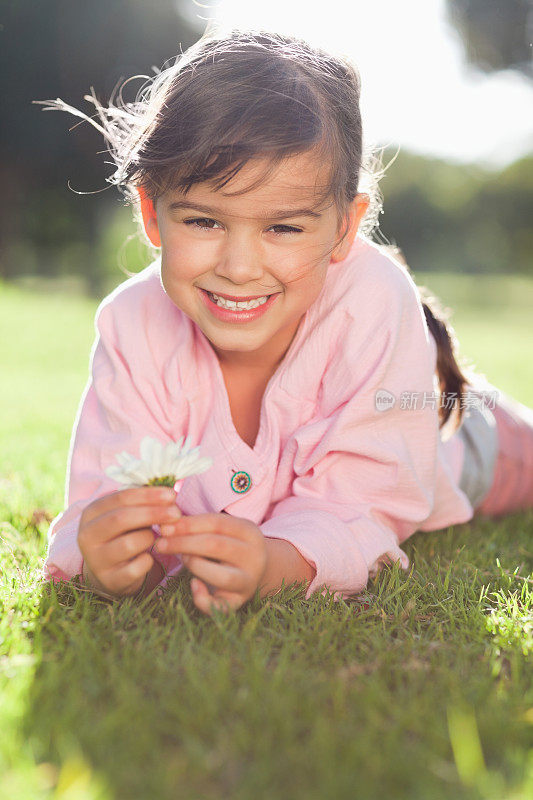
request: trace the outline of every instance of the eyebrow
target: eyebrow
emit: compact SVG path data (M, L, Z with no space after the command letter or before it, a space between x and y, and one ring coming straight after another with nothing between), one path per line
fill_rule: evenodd
M300 209L284 209L271 212L265 215L261 215L258 219L270 220L271 219L283 219L295 217L306 216L316 219L321 218L322 214L306 208ZM210 214L219 215L224 215L224 210L213 208L197 203L192 203L184 201L174 201L169 206L170 211L185 209L192 209Z

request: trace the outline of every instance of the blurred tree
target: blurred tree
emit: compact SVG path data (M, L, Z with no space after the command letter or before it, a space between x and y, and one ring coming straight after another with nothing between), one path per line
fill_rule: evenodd
M152 66L160 67L198 39L203 29L196 28L179 13L180 0L90 0L48 0L42 3L31 0L0 0L0 75L3 104L3 122L0 132L0 178L2 187L0 276L10 277L17 273L21 259L27 259L25 270L46 274L65 270L85 273L93 291L98 292L101 268L93 257L98 222L103 206L90 195L75 195L67 187L68 180L76 191L91 192L108 188L109 202L121 202L117 191L104 182L110 170L101 154L106 149L102 137L85 122L68 134L68 129L80 121L65 114L45 113L31 100L60 98L91 113L95 109L82 99L92 85L100 99L105 102L119 79L139 74L153 75ZM140 79L130 84L125 92L126 99L132 99L142 83ZM63 258L70 246L71 257Z
M501 70L509 68L519 70L529 77L533 78L532 44L533 32L533 0L447 0L447 8L449 17L458 30L463 40L468 61L486 71Z
M403 151L382 180L381 187L384 198L384 215L379 227L384 236L400 246L413 270L457 271L475 273L494 273L517 272L532 275L533 232L530 221L533 217L533 157L523 158L501 171L489 171L473 165L456 165L436 159L427 159Z

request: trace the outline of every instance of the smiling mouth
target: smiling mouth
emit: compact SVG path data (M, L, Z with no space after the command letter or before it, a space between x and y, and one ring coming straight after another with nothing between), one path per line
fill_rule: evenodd
M248 321L257 318L266 312L276 301L278 296L282 292L278 292L268 295L264 295L249 301L233 300L227 300L220 296L216 296L204 289L198 288L202 297L202 301L214 316L226 322Z
M246 302L251 300L260 299L264 297L269 297L279 292L274 292L269 294L265 294L253 296L233 296L227 295L223 293L217 292L216 293L205 289L201 289L212 297L214 295L220 297L227 300L232 300L238 302Z

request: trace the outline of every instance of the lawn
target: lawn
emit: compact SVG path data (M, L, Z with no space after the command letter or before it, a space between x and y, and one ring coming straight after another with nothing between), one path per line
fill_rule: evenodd
M161 598L107 602L79 586L53 587L39 578L49 520L62 509L64 474L71 426L86 378L96 302L73 294L31 291L0 284L0 440L3 444L0 471L1 580L0 589L0 797L12 800L135 800L188 798L237 798L443 800L529 800L533 796L532 569L533 512L513 515L497 522L485 519L431 533L418 532L402 545L413 563L409 575L394 565L370 581L364 594L343 603L317 594L305 602L303 588L289 587L274 598L253 602L233 616L204 617L193 607L186 579L173 581ZM461 350L493 384L533 407L530 310L533 305L533 280L417 274L416 281L431 287L455 312L451 320L461 344Z

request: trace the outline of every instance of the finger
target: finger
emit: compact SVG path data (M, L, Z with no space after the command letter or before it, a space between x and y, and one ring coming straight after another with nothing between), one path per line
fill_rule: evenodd
M160 526L160 532L163 537L172 536L174 533L174 524L172 523L167 523Z
M112 568L132 559L141 553L150 549L155 541L156 537L151 528L144 529L135 531L124 534L104 544L100 549L98 556L102 569Z
M218 597L211 595L206 585L201 581L196 578L191 581L191 588L195 605L204 613L210 616L214 615L212 610L217 609L225 613L229 613L233 608L227 599ZM240 604L235 607L238 608Z
M82 526L81 522L78 537L82 545L89 542L93 545L98 545L115 538L123 533L174 521L180 518L181 512L174 503L166 506L152 505L147 506L127 505L116 507Z
M118 507L146 505L166 505L175 504L177 496L175 491L169 487L145 486L147 487L136 487L118 490L105 495L89 504L85 509L82 516L87 523L100 516Z
M200 581L196 579L192 579L190 584L194 603L197 608L207 615L212 616L213 609L217 607L215 599L209 592L206 586Z
M121 595L126 589L146 575L152 567L154 560L149 553L144 552L132 560L122 565L103 572L101 581L110 591Z
M231 592L246 592L250 584L250 579L243 570L226 564L217 563L198 556L188 556L187 569L195 576L209 583L218 589Z
M235 517L229 514L207 513L202 514L182 516L177 522L173 523L175 534L184 535L203 533L216 533L221 534L244 541L249 541L253 532L255 532L256 526L251 521L244 518Z
M248 559L250 549L247 544L226 536L213 533L201 533L194 535L177 535L166 538L159 537L154 548L156 552L179 554L188 554L214 558L239 566L244 566Z

